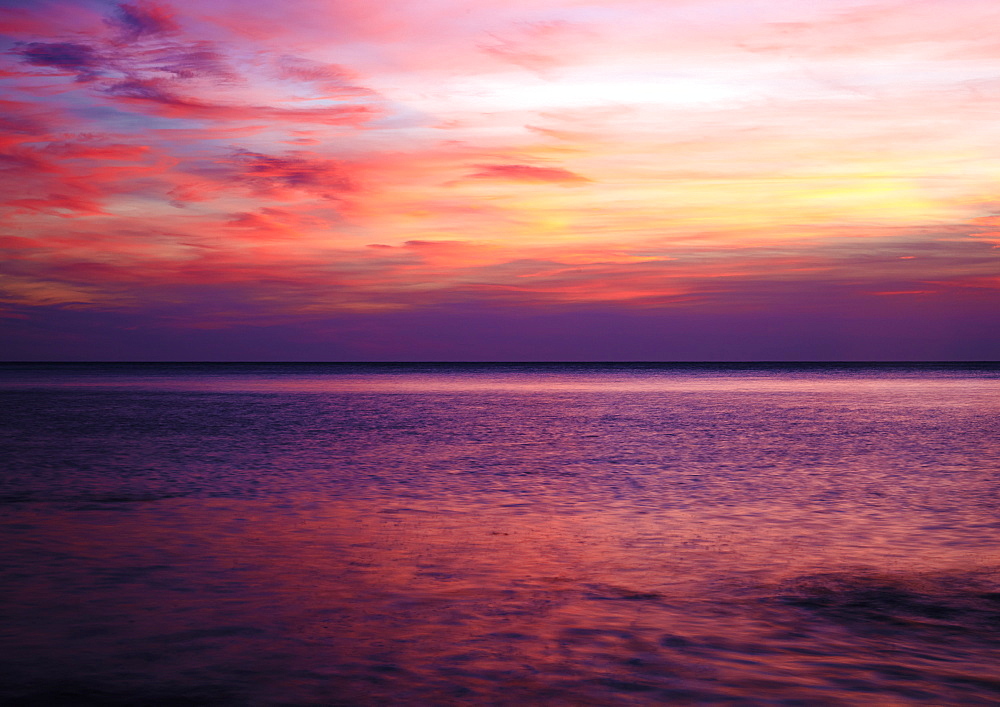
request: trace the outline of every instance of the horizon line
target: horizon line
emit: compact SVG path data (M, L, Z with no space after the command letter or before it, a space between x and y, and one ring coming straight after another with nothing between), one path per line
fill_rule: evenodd
M197 365L791 365L930 365L953 364L1000 364L1000 360L980 359L898 360L839 360L831 359L789 360L769 359L765 360L338 360L332 361L310 360L107 360L18 360L0 361L0 365L79 364L108 365L165 365L174 364Z

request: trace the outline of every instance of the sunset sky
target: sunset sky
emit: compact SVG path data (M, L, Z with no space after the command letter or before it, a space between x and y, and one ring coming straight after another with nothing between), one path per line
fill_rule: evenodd
M100 0L0 0L0 250L0 331L7 360L872 360L997 359L1000 352L1000 7L996 0L189 0L122 3Z

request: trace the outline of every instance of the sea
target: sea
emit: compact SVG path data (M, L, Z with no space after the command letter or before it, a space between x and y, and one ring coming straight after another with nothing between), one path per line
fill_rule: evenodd
M995 363L765 364L0 364L0 704L22 706L575 705L1000 705L1000 365Z

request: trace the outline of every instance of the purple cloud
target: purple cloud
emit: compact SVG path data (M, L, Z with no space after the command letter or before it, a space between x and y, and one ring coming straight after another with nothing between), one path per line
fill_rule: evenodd
M77 81L84 81L91 80L98 76L102 67L102 60L92 47L84 44L74 43L50 43L34 42L26 45L19 51L25 62L32 65L49 67L67 71L77 72Z
M141 37L166 34L176 31L177 27L169 10L163 6L147 2L125 3L118 6L117 14L107 21L109 25L119 30L126 39L135 40Z

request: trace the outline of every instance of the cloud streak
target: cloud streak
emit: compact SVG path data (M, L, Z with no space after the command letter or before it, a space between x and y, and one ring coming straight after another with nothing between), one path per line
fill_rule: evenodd
M477 166L477 171L469 175L469 178L484 179L496 179L526 182L543 182L566 183L585 182L589 180L568 170L559 168L541 167L519 164L486 164Z

